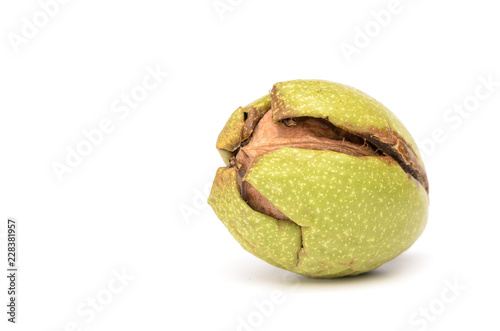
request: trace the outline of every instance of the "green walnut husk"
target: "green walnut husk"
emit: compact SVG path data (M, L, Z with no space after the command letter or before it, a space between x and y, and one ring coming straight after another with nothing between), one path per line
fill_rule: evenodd
M428 182L424 165L415 142L403 124L382 104L359 90L337 83L315 80L298 80L274 84L270 94L234 111L219 136L216 145L226 165L218 169L208 201L219 218L244 249L272 265L309 277L330 278L360 274L375 269L408 249L423 232L428 216Z

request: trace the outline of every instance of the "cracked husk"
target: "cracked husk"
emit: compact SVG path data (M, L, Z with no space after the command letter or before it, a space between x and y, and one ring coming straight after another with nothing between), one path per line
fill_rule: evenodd
M428 183L424 166L414 140L400 121L384 106L359 90L341 84L314 80L299 80L275 84L270 94L236 110L226 124L217 141L217 147L227 166L218 169L208 201L219 218L244 249L273 265L309 277L328 278L360 274L374 269L405 251L413 244L423 231L427 220L428 206Z

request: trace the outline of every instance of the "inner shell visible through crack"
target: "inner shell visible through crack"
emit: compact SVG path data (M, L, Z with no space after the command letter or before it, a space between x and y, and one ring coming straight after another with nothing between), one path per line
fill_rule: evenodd
M328 150L359 157L370 156L385 159L389 162L393 159L385 154L366 139L336 127L327 120L309 117L303 117L283 120L274 124L272 120L272 110L269 110L256 125L250 138L243 142L231 164L238 166L238 180L242 197L250 207L257 211L280 220L289 220L289 218L280 211L272 204L250 184L242 179L251 166L256 157L274 151L283 147L290 147L317 150Z

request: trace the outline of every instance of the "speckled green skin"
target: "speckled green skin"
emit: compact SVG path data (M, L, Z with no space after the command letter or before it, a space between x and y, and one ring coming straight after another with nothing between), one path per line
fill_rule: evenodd
M249 252L275 266L310 277L329 278L360 274L374 269L405 251L415 242L425 228L428 210L428 194L424 186L404 171L396 161L374 157L356 157L331 151L320 151L285 147L257 158L242 180L247 181L292 221L280 221L255 211L240 197L236 167L219 168L209 198L209 204L237 241ZM294 81L276 84L270 96L274 120L290 117L309 116L326 118L336 125L357 133L369 132L390 137L395 133L404 138L402 144L417 156L417 162L423 165L413 140L399 120L383 106L362 92L340 84L321 81ZM240 141L243 112L257 105L264 114L271 106L268 97L264 97L244 108L239 108L231 118L219 137L218 147L226 162L239 145Z

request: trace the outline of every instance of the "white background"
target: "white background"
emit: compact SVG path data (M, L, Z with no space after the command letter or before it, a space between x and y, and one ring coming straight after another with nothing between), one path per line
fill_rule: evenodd
M6 322L7 282L3 275L0 284L1 330L213 330L491 330L498 326L499 179L497 130L500 124L500 75L499 10L491 0L457 1L401 0L395 11L390 1L293 1L223 0L227 10L218 14L213 0L195 1L62 1L45 23L40 3L34 0L3 1L0 6L0 185L1 267L6 266L6 217L15 217L19 223L19 268L18 325ZM275 82L301 78L327 79L354 86L381 101L402 120L422 148L430 181L430 217L424 234L409 251L373 272L360 277L328 280L314 280L295 276L255 258L240 247L205 202L216 168L223 164L215 148L216 137L232 111L267 93ZM59 180L52 166L57 162L64 165L68 152L86 139L82 131L95 130L106 117L114 126L81 162ZM114 112L122 96L138 90L151 69L169 73L128 115ZM265 316L256 308L278 294L281 298ZM390 10L395 13L378 24L374 14ZM496 82L487 96L481 79ZM348 43L358 51L347 57L342 50ZM116 273L124 273L130 279L115 283ZM35 20L40 27L30 31L26 25ZM461 116L453 107L467 105ZM359 34L369 28L367 40ZM88 304L97 297L94 311ZM483 93L480 101L475 95L477 89Z

